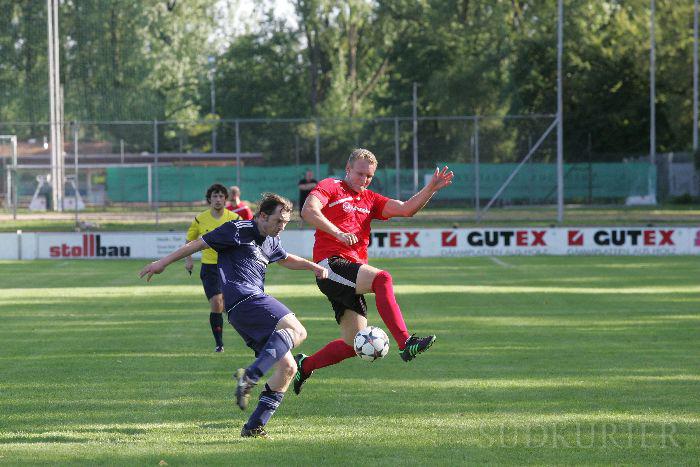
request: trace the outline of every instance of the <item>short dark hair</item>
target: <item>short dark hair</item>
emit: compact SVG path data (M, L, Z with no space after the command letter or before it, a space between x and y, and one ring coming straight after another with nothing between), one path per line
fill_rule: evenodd
M275 193L262 193L262 197L258 204L258 209L256 214L264 213L270 215L274 213L278 206L282 206L281 212L292 212L292 202L288 199Z
M208 188L206 192L206 199L208 204L211 204L211 198L212 194L216 193L220 193L224 194L225 198L228 199L228 192L227 188L223 185L218 183L215 183Z

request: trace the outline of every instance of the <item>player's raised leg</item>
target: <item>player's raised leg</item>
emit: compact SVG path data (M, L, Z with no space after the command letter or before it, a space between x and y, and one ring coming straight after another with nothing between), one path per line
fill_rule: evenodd
M356 289L358 294L374 293L376 305L380 316L394 338L399 348L401 357L405 361L410 361L418 354L430 348L436 339L436 336L419 337L414 335L409 335L404 319L394 293L392 276L386 271L375 268L364 263L360 268L357 276Z
M340 318L339 323L341 330L341 338L330 342L310 356L299 354L295 357L298 366L298 370L294 382L294 390L295 394L299 394L304 383L312 374L314 370L339 363L344 360L355 356L353 344L354 338L358 331L367 326L367 318L350 309L346 309Z

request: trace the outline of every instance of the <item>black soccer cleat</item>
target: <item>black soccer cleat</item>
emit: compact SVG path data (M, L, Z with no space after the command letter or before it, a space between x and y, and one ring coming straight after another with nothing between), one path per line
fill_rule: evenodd
M248 437L257 438L272 439L265 430L263 426L259 426L252 429L248 428L244 425L241 432L241 437Z
M224 351L224 346L222 345L220 346L216 346L215 351L217 353L223 353Z
M420 338L414 334L406 341L406 347L400 352L401 358L406 362L410 361L416 357L420 353L424 352L432 346L436 339L435 335Z
M294 378L293 387L294 392L297 396L300 393L302 386L307 379L313 374L313 371L306 376L303 375L302 367L302 363L308 356L302 353L295 355L295 361L297 365L297 371Z
M237 404L241 410L245 410L248 405L250 397L250 393L257 383L250 380L246 374L245 369L241 368L237 370L234 378L237 382L236 393L236 400Z

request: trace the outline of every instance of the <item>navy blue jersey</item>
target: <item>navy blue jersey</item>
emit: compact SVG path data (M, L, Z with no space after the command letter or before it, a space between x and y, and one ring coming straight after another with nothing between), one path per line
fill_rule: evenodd
M261 234L253 220L245 221L230 221L207 233L201 237L204 242L218 253L218 268L220 273L225 304L227 310L236 305L242 300L251 296L264 293L264 283L267 264L285 259L288 254L282 247L279 237L269 237Z

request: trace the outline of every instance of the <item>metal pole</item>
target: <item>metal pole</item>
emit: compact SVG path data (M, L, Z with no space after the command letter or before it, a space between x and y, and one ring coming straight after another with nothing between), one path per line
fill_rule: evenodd
M648 194L651 198L652 194L655 203L655 193L653 193L652 180L652 172L656 165L656 121L655 102L656 98L655 81L655 9L655 0L651 0L650 29L650 115L650 147L649 160L650 164L648 176Z
M587 149L588 157L588 203L592 205L593 193L593 185L592 180L593 176L592 161L592 139L590 131L588 134L588 145Z
M417 133L418 129L417 112L417 83L413 81L413 173L413 191L416 192L418 191L418 137Z
M11 200L13 208L13 220L16 220L17 216L18 191L17 162L17 136L11 136L12 152L12 200Z
M9 209L13 201L12 192L12 169L11 162L7 162L4 158L0 159L0 164L2 164L3 172L5 175L5 189L6 193L5 194L6 205Z
M299 135L295 133L295 163L297 170L298 170L300 163L300 156L299 139Z
M394 122L394 128L395 150L395 173L396 195L396 199L400 199L400 142L399 121L398 117L395 117Z
M694 0L694 23L693 60L693 140L693 152L697 151L698 147L698 0Z
M211 109L212 119L216 114L216 109L215 102L216 98L215 93L215 75L216 71L215 62L215 57L209 55L208 60L211 66L209 71L210 85L210 91ZM212 131L212 152L217 154L217 123L214 124Z
M77 228L79 222L78 217L78 201L79 197L78 193L79 189L79 183L78 160L78 126L74 121L73 126L73 132L74 154L74 174L75 178L74 195L74 199L75 225Z
M318 181L321 177L320 172L320 128L318 119L315 119L315 170L316 178Z
M120 139L120 150L121 160L121 164L124 164L124 160L125 156L124 153L124 140L122 139Z
M65 190L65 183L66 179L65 172L64 141L64 126L63 91L63 85L60 84L60 74L57 73L56 83L58 87L58 93L57 91L58 101L57 109L58 115L57 121L58 119L57 131L59 144L57 149L58 153L58 160L59 180L60 180L58 193L60 201L59 203L61 212L64 210ZM58 13L58 6L56 12L56 22L54 30L56 37L56 57L55 61L58 71L58 65L59 61L58 54L58 46L59 42L58 35L58 25L57 21Z
M557 172L557 222L562 224L564 213L564 188L563 165L563 105L562 72L563 38L563 0L558 0L558 24L557 41L558 45L557 50Z
M479 140L479 117L475 115L474 125L475 123L474 138L474 176L475 198L475 210L476 220L479 221L481 216L480 209L480 163Z
M152 176L152 164L148 164L147 167L147 183L148 199L148 203L149 207L153 207L153 197Z
M12 184L12 167L8 168L9 163L4 158L0 158L0 163L2 166L2 171L5 175L5 184L6 182L5 189L5 194L6 206L9 208L12 201L12 194L11 190Z
M241 180L240 178L241 174L240 170L241 160L240 153L241 149L240 144L240 136L239 121L237 118L235 121L235 133L236 155L236 184L240 189L241 184Z
M57 146L57 138L55 129L56 125L56 97L54 53L54 37L53 30L54 0L47 0L47 32L48 36L47 40L48 48L49 94L50 113L49 122L51 148L50 146L51 164L52 207L54 211L58 211L58 192L57 188L58 170L58 160L56 148Z
M158 122L154 120L153 124L154 134L153 138L154 138L154 188L155 220L157 226L159 223L159 198L158 161L159 154L158 139Z
M655 101L655 35L655 0L651 0L650 31L650 67L649 71L650 75L650 163L654 166L656 157L656 124Z

